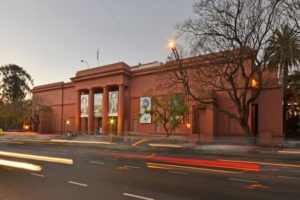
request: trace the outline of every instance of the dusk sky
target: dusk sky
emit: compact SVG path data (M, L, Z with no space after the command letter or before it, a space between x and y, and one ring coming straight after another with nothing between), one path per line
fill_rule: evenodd
M98 66L96 54L99 47L99 64L104 65L122 61L132 66L141 63L156 61L164 62L170 51L167 46L168 40L176 35L175 25L182 22L186 19L193 16L192 5L196 0L1 0L0 13L0 23L1 27L0 36L0 65L13 63L23 67L32 77L36 85L46 84L61 81L69 82L78 70L87 69L87 64L79 62L83 59L86 60L91 68Z

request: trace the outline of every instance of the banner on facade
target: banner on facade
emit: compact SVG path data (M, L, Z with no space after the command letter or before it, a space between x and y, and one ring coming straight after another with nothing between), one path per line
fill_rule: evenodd
M110 92L109 93L109 111L108 115L111 116L118 116L118 91L112 91Z
M81 102L80 106L81 110L81 115L79 116L84 117L88 117L88 94L82 94L81 97Z
M151 110L151 97L140 97L140 123L151 123L151 114L149 113L145 113L146 110L149 111Z
M102 117L102 93L95 93L94 96L94 116L97 117Z

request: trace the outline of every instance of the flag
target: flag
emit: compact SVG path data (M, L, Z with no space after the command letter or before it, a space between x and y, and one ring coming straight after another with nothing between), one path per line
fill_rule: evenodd
M97 59L99 62L99 47L97 50Z

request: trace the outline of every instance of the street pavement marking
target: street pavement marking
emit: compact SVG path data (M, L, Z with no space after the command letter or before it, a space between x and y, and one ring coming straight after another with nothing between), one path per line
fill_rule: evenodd
M33 173L31 173L31 175L36 176L43 178L45 177L45 175Z
M103 158L106 160L117 160L117 158Z
M134 166L126 165L123 167L135 169L139 169L141 167Z
M285 176L278 176L278 178L288 179L299 180L300 180L300 178L293 177Z
M95 161L90 161L90 163L94 164L98 164L103 165L104 163L103 162Z
M86 187L89 185L81 183L72 181L68 181L69 184L72 184L80 186Z
M190 174L186 172L174 171L171 170L167 172L175 174L178 174L186 175Z
M156 200L153 198L151 198L138 195L127 193L123 193L124 197L125 196L141 199L146 200Z
M228 178L229 180L236 181L244 182L251 183L258 183L258 181L250 180L240 179L232 178Z

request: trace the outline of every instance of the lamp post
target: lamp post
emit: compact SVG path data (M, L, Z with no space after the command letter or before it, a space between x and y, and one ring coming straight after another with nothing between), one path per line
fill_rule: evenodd
M64 123L64 134L66 131L66 126L69 127L70 123L70 120L65 120ZM69 129L69 128L67 128L67 132Z
M115 123L115 122L114 118L110 118L109 122L111 126L111 132L113 135L113 126Z
M89 65L87 61L85 60L81 60L81 63L85 63L87 65L87 69L89 69Z
M187 134L187 138L189 134L189 129L192 127L189 120L189 108L188 103L189 95L188 78L186 71L183 68L183 67L178 51L176 47L176 42L173 40L172 39L169 43L169 47L170 47L173 53L178 66L178 70L180 74L180 78L179 78L182 83L183 83L185 95L185 103L186 103L188 107L186 116L187 124L186 122Z

